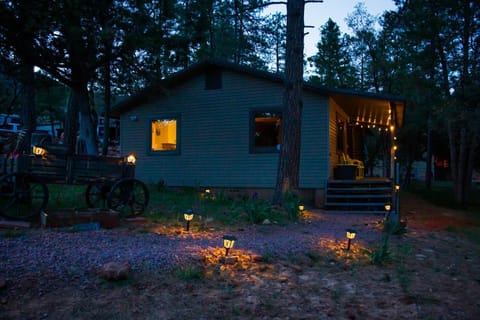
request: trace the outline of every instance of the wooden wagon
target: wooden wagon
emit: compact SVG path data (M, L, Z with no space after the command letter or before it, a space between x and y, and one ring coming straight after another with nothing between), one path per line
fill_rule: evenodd
M85 198L88 207L105 207L117 211L124 216L141 215L147 207L149 199L149 193L145 184L135 178L135 159L132 155L127 157L112 157L77 155L69 155L64 145L50 144L40 147L32 146L32 154L0 154L0 213L8 218L20 220L29 219L40 214L46 208L49 197L48 184L79 185L86 185Z

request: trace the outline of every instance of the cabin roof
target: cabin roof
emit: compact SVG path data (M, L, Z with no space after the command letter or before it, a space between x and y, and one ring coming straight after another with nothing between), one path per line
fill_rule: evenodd
M388 122L387 118L390 116L388 110L392 110L395 114L395 124L400 127L403 125L405 109L405 98L395 95L364 92L346 89L331 88L313 83L309 82L304 82L304 90L310 91L325 96L330 97L342 108L343 108L353 121L383 125ZM112 116L118 116L139 105L153 101L160 97L168 94L169 89L188 81L194 77L212 70L221 69L239 73L279 83L283 83L285 79L283 74L275 73L270 72L219 60L204 60L189 67L161 81L159 84L151 86L115 105L112 109Z

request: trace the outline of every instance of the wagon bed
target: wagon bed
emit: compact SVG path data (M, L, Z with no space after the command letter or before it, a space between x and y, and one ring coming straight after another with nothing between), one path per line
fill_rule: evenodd
M38 154L25 154L14 156L4 154L0 156L0 214L15 219L27 219L39 214L46 208L48 201L48 184L87 185L85 194L88 207L105 207L118 211L123 215L138 215L144 212L149 200L149 194L145 185L135 178L135 166L134 161L128 161L127 158L83 155L68 155L64 146L60 145L51 145L40 149L32 149Z

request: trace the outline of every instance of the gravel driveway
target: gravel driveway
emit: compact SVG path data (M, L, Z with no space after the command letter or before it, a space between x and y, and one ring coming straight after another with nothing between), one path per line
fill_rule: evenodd
M345 244L345 229L354 228L357 232L357 237L354 241L370 247L381 239L381 233L376 226L382 217L377 215L353 214L333 214L317 210L309 212L307 217L298 223L286 226L270 225L256 225L243 228L203 232L145 232L135 228L121 227L116 229L72 232L66 229L30 229L22 236L14 238L0 238L0 275L7 279L13 279L27 273L53 272L59 277L96 270L109 261L128 261L133 269L142 270L170 269L179 263L198 255L200 250L212 247L217 248L222 246L222 235L233 234L238 238L232 253L236 251L255 255L282 255L312 250L324 240L333 241L339 245Z

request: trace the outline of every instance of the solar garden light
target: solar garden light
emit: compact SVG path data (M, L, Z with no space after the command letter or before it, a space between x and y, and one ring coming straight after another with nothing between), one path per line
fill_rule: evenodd
M32 150L33 154L44 157L45 156L47 152L46 149L45 149L41 147L36 146L32 146Z
M189 231L190 221L193 219L194 215L193 210L189 209L187 209L184 213L184 218L186 222L186 231Z
M228 256L229 251L232 247L233 248L235 241L237 240L236 237L230 235L227 235L223 236L223 244L226 251L225 252L225 256Z
M348 240L347 247L347 251L351 250L350 249L351 241L352 240L354 239L356 235L356 231L352 229L347 229L346 232L346 236Z
M387 220L389 216L390 212L392 208L392 207L390 203L386 203L388 204L385 204L384 209L385 207L385 211L386 211L384 220Z
M305 206L304 205L300 205L299 204L298 209L301 215L302 214L303 214L305 210Z

